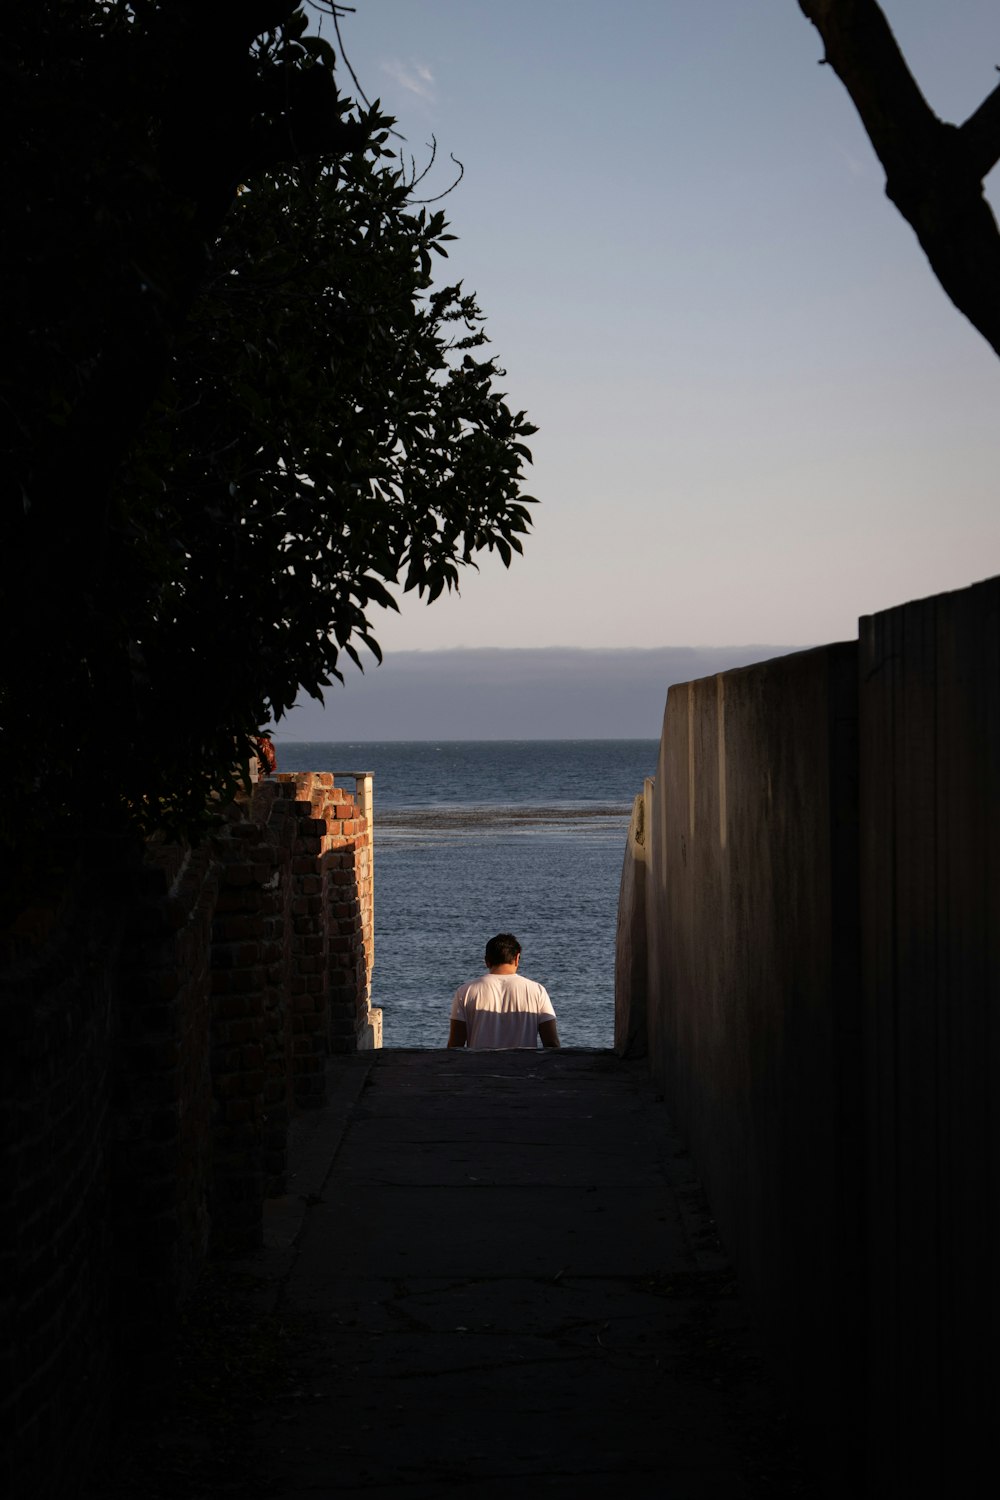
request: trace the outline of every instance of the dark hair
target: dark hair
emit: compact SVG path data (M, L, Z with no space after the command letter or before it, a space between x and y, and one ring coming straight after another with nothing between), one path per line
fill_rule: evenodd
M514 963L521 952L521 945L513 934L507 933L500 933L490 939L486 946L485 955L485 961L488 968Z

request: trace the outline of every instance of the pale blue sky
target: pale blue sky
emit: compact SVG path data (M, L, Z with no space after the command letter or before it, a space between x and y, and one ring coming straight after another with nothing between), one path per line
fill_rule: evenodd
M465 163L465 180L445 203L457 239L447 271L478 292L512 401L539 425L530 487L541 502L525 555L508 573L490 560L463 582L462 596L377 617L376 634L387 650L460 646L680 646L766 641L803 644L854 636L858 615L988 576L1000 569L1000 362L940 291L909 228L884 197L882 173L841 83L821 65L821 42L793 0L363 0L341 26L348 53L367 93L395 114L419 163L433 132L444 161L432 184L447 186L450 151ZM888 0L884 7L927 99L945 118L962 121L995 85L1000 54L1000 10L993 0Z

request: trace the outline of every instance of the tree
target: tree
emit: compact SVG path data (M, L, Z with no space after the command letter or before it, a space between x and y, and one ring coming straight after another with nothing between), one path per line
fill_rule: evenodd
M531 426L496 391L497 364L480 353L485 340L480 309L458 284L432 288L432 260L448 239L443 212L407 211L412 189L399 165L364 154L339 166L291 166L260 180L232 209L217 248L214 266L117 493L121 527L143 530L135 545L143 564L131 638L143 680L133 695L135 724L148 743L183 743L185 714L192 727L191 757L203 756L206 726L217 724L220 737L208 760L222 760L235 728L244 731L292 706L300 686L316 697L340 672L344 653L360 665L359 646L379 654L367 614L370 605L396 607L385 585L397 581L431 599L458 583L459 567L487 548L509 563L530 518L519 489ZM172 800L167 784L155 788L161 808Z
M482 312L459 284L434 289L431 267L449 239L442 212L428 210L388 149L388 121L375 108L361 113L336 93L333 50L307 33L305 15L283 0L243 5L234 42L232 6L189 0L48 4L21 8L6 40L24 122L10 152L26 195L14 265L14 352L5 410L16 484L4 497L6 667L0 683L0 729L19 790L6 835L17 844L42 818L90 816L131 830L196 830L213 795L230 791L246 736L290 706L300 685L318 695L362 645L378 653L366 610L393 602L386 586L398 580L433 599L485 548L509 562L529 521L520 486L531 426L497 391L498 365L485 355ZM215 93L186 117L194 79Z
M938 280L951 299L1000 355L1000 230L983 194L983 179L1000 158L1000 85L959 127L940 120L925 102L876 0L799 0L801 10L821 33L826 59L847 89L886 173L886 194L912 226Z

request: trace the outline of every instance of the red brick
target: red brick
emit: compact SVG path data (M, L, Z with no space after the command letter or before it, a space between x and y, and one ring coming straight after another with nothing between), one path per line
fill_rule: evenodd
M217 914L240 913L258 913L261 908L261 892L254 886L241 886L222 889L219 893L215 909Z
M258 927L258 918L253 915L246 914L229 916L215 922L213 933L215 940L221 942L238 942L242 940L252 939L256 936Z
M213 1092L217 1098L224 1101L242 1096L242 1078L238 1072L217 1075L213 1081Z
M256 1041L260 1035L261 1022L259 1018L247 1018L240 1021L235 1021L230 1024L229 1041L234 1044Z
M250 968L234 970L230 977L230 987L232 991L245 994L260 990L263 986L263 970L259 965Z
M246 1011L246 1002L245 997L239 994L222 994L214 1005L214 1012L217 1018L221 1021L237 1019L245 1015Z
M305 838L297 840L293 862L293 869L301 870L301 860L316 861L321 855L325 844L320 838Z
M256 823L231 824L226 833L230 838L243 841L258 838L261 830Z

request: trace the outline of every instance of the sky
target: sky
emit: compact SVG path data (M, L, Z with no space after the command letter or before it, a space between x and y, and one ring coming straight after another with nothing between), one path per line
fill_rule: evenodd
M439 157L429 191L448 187L453 153L465 177L444 202L456 240L444 272L478 294L511 404L538 424L528 491L539 499L533 531L508 574L494 558L464 575L460 594L426 606L408 596L399 617L379 612L374 631L386 652L467 647L678 647L767 641L803 646L855 636L858 616L991 576L1000 564L1000 361L940 290L910 229L884 196L884 176L841 83L820 61L821 41L792 0L360 0L341 28L347 54L367 95L393 113L419 166L436 137ZM961 123L994 87L1000 55L1000 11L993 0L887 0L883 7L926 98L942 117Z

